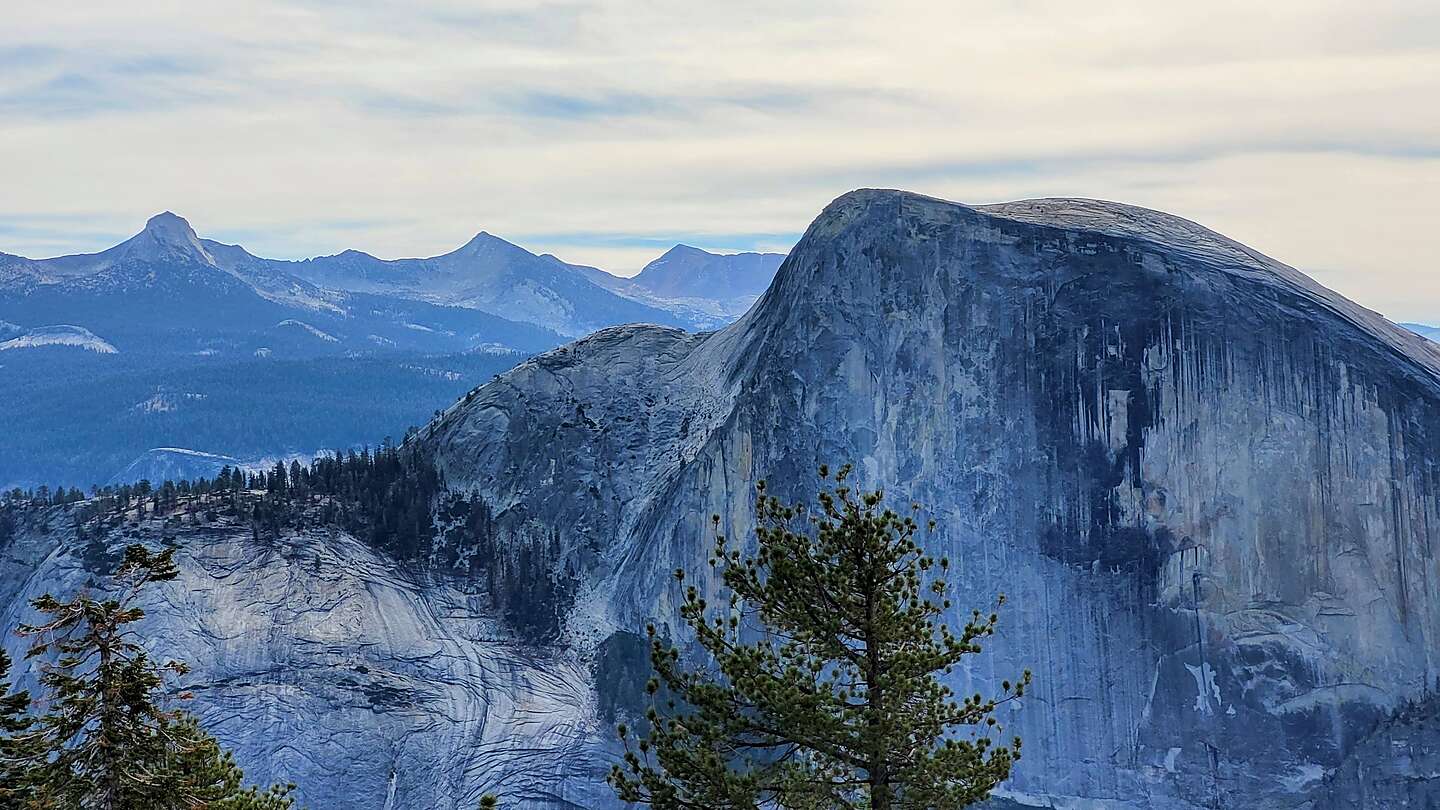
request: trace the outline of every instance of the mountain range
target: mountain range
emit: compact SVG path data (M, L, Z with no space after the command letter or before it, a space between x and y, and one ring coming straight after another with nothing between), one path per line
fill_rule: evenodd
M647 274L627 282L596 269L541 256L483 232L458 249L432 258L384 260L354 250L298 262L257 257L241 247L199 237L185 219L167 211L151 218L137 235L99 253L36 260L0 253L0 382L16 393L6 405L26 436L0 462L0 485L33 486L40 483L84 486L106 481L151 448L174 447L230 456L308 455L320 449L354 444L423 420L464 389L528 356L602 327L639 321L686 328L715 328L738 316L739 301L753 300L757 273L779 265L780 256L755 254L726 256L685 248L685 255L704 258L705 287L676 298L672 272L652 291ZM351 394L325 425L298 423L285 412ZM431 377L420 385L440 392L411 398L397 389L416 390L416 374ZM81 443L69 414L93 415ZM241 423L240 434L222 438L211 425ZM155 396L168 399L173 407L159 410L143 405ZM245 401L244 414L228 407Z
M1407 322L1402 322L1399 325L1418 334L1433 340L1440 340L1440 326L1419 323Z
M0 564L0 598L9 625L30 596L78 587L94 575L94 549L138 541L174 543L182 574L146 612L157 654L189 661L196 708L256 780L295 780L309 806L470 808L489 791L526 810L617 807L603 777L617 753L612 723L643 713L647 622L683 644L672 570L709 593L710 514L736 543L754 531L754 482L786 501L812 493L819 464L853 462L859 482L898 504L922 503L939 524L924 547L953 561L954 621L1006 594L1000 632L973 663L948 675L955 693L990 692L998 678L1030 667L1036 688L999 712L1026 752L997 806L1148 810L1427 807L1439 802L1440 575L1433 546L1440 521L1440 347L1313 282L1298 271L1185 219L1117 203L1057 198L972 207L898 191L860 190L836 199L813 222L757 303L733 325L705 334L657 324L614 326L535 356L462 396L407 438L404 449L437 469L452 496L483 504L484 545L454 531L458 513L436 504L434 553L402 564L378 541L310 520L266 534L245 515L126 513L90 524L83 544L73 528L79 505L16 512ZM537 558L550 561L528 594L538 612L560 617L554 637L528 637L502 609L496 574Z
M724 309L737 300L756 297L783 257L775 254L718 255L679 245L629 281L593 268L567 264L550 255L538 256L483 231L455 251L429 258L385 260L354 250L298 262L260 258L240 247L198 237L187 221L167 211L150 219L141 233L100 253L35 260L0 253L0 319L34 328L74 323L127 350L160 353L251 350L282 344L292 356L397 349L456 352L494 345L529 352L612 324L646 322L692 328L700 325L671 300L680 299Z
M591 268L583 268L589 278L596 283L627 297L659 306L686 317L701 328L719 327L731 322L748 310L768 286L784 256L772 253L744 253L719 255L686 245L678 245L644 267L640 273L631 278L622 278Z

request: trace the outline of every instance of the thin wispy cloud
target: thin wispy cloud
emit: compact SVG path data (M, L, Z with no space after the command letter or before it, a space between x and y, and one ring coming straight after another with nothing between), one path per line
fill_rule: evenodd
M1440 320L1440 286L1427 230L1440 211L1440 13L1432 2L1219 2L1186 8L1118 2L758 2L661 4L632 0L544 2L225 2L186 6L141 0L119 6L32 3L10 12L0 61L0 212L93 215L89 221L32 238L22 229L0 230L0 251L35 254L102 247L96 234L126 235L157 210L174 208L204 232L236 234L256 253L294 258L355 247L383 256L430 255L451 249L482 229L572 261L633 273L673 239L715 248L768 249L800 232L827 201L856 186L902 187L974 204L1042 194L1102 197L1168 210L1222 230L1397 318Z

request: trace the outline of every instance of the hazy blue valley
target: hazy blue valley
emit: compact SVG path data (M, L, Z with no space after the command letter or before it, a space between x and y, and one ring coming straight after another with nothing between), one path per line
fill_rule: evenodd
M12 432L0 460L0 489L91 485L215 474L225 462L262 466L269 462L397 439L468 390L533 355L600 327L645 321L693 329L719 327L737 318L762 292L783 256L772 254L717 255L679 245L629 280L537 255L483 232L456 251L432 258L384 261L356 251L297 262L258 259L239 247L199 238L184 219L167 212L153 217L138 235L102 253L35 260L0 253L0 383ZM171 449L195 451L187 468Z

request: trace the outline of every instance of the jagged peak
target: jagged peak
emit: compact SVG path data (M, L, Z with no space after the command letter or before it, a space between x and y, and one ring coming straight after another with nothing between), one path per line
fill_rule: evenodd
M160 234L183 234L194 235L194 231L187 220L170 211L166 210L151 217L147 220L144 231Z
M149 218L143 230L134 237L119 246L127 256L149 259L170 258L182 258L213 265L214 259L202 243L187 220L167 210Z
M701 248L696 247L682 243L678 243L661 255L660 260L671 257L690 256L710 256L717 255Z
M430 257L429 261L464 260L485 256L497 256L513 259L538 258L531 252L502 238L483 230L477 233L460 247L446 253Z
M524 249L502 238L483 230L477 233L463 245L454 252L472 252L484 249L493 249L498 248L520 250Z

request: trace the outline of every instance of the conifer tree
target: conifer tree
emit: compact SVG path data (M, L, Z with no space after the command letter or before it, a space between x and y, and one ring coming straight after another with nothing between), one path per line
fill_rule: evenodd
M9 674L12 662L5 650L0 647L0 808L21 808L34 798L42 749L30 731L33 721L28 713L30 702L29 693L23 691L12 694Z
M263 791L255 786L245 787L243 771L234 760L233 754L223 749L215 738L203 729L192 715L177 713L175 720L164 730L171 740L162 767L154 769L157 789L182 800L175 806L196 810L288 810L295 803L289 796L295 785L274 785Z
M822 466L818 508L783 504L758 484L756 556L744 557L718 532L711 564L729 599L714 611L698 585L684 585L684 570L674 573L685 589L680 615L712 663L687 669L676 648L661 640L651 625L652 701L644 738L620 726L626 761L614 767L609 780L622 800L668 810L804 809L949 810L979 801L1008 776L1020 753L1020 740L994 742L1003 732L994 713L997 705L1022 697L1031 679L1028 670L993 697L955 695L942 678L997 630L998 615L975 612L957 634L942 621L949 606L946 560L927 556L917 540L917 520L883 508L883 493L855 491L847 465L833 476Z
M266 791L242 788L243 772L192 717L161 705L165 677L187 672L183 662L153 662L132 627L145 616L137 601L147 586L176 578L173 547L156 554L139 545L128 546L103 600L84 592L64 602L47 593L31 603L47 619L38 625L22 625L18 632L36 640L26 657L49 656L39 675L47 709L26 737L43 748L43 759L32 772L37 798L27 807L90 810L278 810L290 807L289 787L274 787Z

